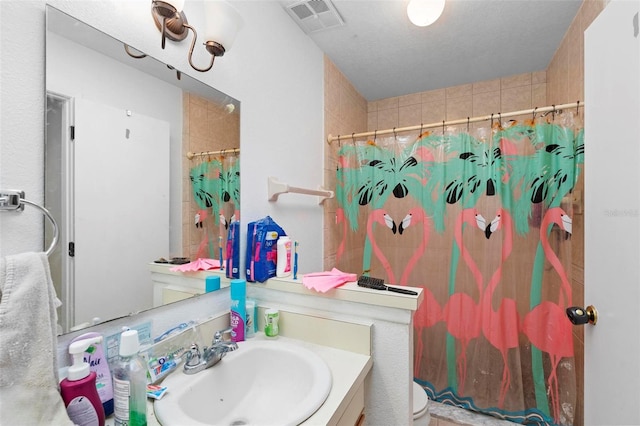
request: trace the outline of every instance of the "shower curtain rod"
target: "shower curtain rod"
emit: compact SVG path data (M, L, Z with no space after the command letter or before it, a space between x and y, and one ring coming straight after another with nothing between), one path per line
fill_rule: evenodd
M408 131L421 130L450 125L464 124L483 121L491 120L495 118L503 118L521 115L542 113L555 111L557 112L563 109L584 107L584 103L577 101L578 102L572 103L542 107L505 113L491 113L493 114L474 117L468 117L465 119L460 119L427 124L423 124L406 127L396 128L358 133L353 133L350 135L344 135L332 136L330 133L327 138L327 143L330 144L334 141L338 141L348 139L353 139L368 136L376 136Z
M224 149L220 150L210 151L194 153L189 151L186 155L189 160L193 159L194 157L201 156L215 156L229 154L239 154L240 152L240 148L227 148L229 149Z

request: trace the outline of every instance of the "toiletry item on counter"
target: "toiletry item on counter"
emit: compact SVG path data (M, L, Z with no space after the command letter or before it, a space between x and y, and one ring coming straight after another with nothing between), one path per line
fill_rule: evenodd
M279 333L279 311L276 309L265 309L265 325L264 332L265 336L270 337L277 337Z
M150 358L144 355L141 355L147 368L147 380L149 384L155 384L165 378L168 374L177 369L182 362L182 358L177 356L174 354L168 354L170 355Z
M223 248L223 237L221 236L219 236L219 255L220 269L223 270L224 270Z
M115 412L115 426L145 426L147 422L146 417L147 383L146 368L142 359L138 354L139 348L138 331L129 329L121 334L119 356L114 363L113 373Z
M240 255L240 221L232 221L229 226L227 233L226 258L225 263L225 273L227 278L234 279L239 279Z
M246 280L235 279L230 281L230 295L231 299L230 314L230 325L232 329L231 336L231 340L237 342L245 340L246 308Z
M399 293L410 295L417 295L418 293L412 290L396 287L388 286L384 284L384 279L367 276L363 275L358 278L358 286L369 288L377 290L386 290L394 292Z
M255 300L251 299L246 299L246 317L245 338L249 338L254 336L257 329L257 304Z
M158 337L154 338L153 343L157 343L164 340L169 337L180 333L189 327L193 327L197 325L197 321L189 321L180 324L166 331ZM130 329L127 328L121 331L126 331Z
M205 291L206 293L220 289L220 283L221 281L219 276L207 276L205 279Z
M291 275L291 256L292 242L289 236L280 236L277 241L277 260L276 277L285 277Z
M246 280L252 282L263 282L272 277L276 277L277 259L277 241L280 236L286 236L285 232L269 215L263 218L248 224L247 229L246 268Z
M298 249L299 245L298 241L294 241L294 255L293 274L293 279L297 281L298 263Z
M166 393L168 389L169 388L157 385L148 384L150 385L147 385L147 397L156 400L160 400Z
M98 344L102 342L102 336L98 336L76 341L70 344L68 351L73 358L73 363L68 369L66 378L60 382L61 395L66 407L69 417L76 425L83 426L103 426L105 422L105 415L102 403L96 387L96 373L90 370L90 364L84 361L84 353L90 346Z
M113 412L114 408L112 378L107 360L104 354L103 345L101 342L100 344L90 345L83 355L84 362L88 363L91 371L96 373L96 387L104 410L105 416L110 416ZM99 333L92 332L81 335L72 340L71 343L91 338L102 337Z

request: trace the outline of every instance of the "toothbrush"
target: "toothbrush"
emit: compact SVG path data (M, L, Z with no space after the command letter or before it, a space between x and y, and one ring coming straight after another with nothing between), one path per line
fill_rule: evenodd
M219 255L220 269L221 271L224 270L223 255L223 238L220 234L219 239Z
M233 245L232 241L235 241L235 227L231 226L231 238L227 240L227 259L228 263L226 271L226 276L231 279L233 272L233 259L234 255L233 250Z
M298 241L295 241L294 244L294 256L293 275L293 279L295 280L297 279L298 261L298 254L297 249L299 244Z

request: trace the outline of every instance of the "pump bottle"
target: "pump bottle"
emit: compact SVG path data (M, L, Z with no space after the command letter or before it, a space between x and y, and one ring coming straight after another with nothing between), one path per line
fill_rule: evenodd
M73 358L73 365L68 368L68 376L60 382L61 394L67 410L68 415L75 425L84 426L104 426L105 422L105 416L103 406L96 388L96 373L90 370L90 365L83 360L85 351L92 345L100 343L103 337L100 336L77 341L71 344L68 349L69 353Z
M134 330L126 330L121 335L119 357L114 363L113 373L115 426L143 426L147 425L146 414L146 388L147 382L145 364L138 354L139 348L138 332Z

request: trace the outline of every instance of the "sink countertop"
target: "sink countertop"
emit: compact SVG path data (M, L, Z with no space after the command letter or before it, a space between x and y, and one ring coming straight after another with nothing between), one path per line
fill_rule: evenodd
M294 339L278 336L277 340L301 346L311 350L322 358L330 368L332 375L332 386L329 394L323 405L309 418L301 424L308 426L337 424L345 409L371 369L373 362L370 356L355 353ZM152 399L147 402L147 425L152 426L161 426L154 414ZM272 340L257 332L255 336L248 340ZM105 426L114 426L114 418L111 416L106 419ZM179 371L172 374L183 374Z

